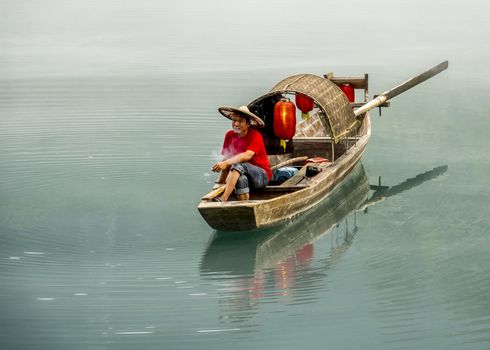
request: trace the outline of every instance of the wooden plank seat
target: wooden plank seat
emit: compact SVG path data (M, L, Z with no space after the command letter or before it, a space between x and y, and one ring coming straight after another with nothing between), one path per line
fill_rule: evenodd
M308 165L309 166L315 166L319 164L313 163L307 163L299 169L297 173L293 176L282 183L281 186L286 187L291 187L291 186L295 187L297 186L306 187L309 181L308 177L306 175Z

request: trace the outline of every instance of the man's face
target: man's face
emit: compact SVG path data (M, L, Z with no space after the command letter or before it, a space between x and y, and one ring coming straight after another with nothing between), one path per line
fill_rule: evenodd
M247 122L245 118L235 113L231 116L232 124L233 131L238 134L242 134L246 132L250 126Z

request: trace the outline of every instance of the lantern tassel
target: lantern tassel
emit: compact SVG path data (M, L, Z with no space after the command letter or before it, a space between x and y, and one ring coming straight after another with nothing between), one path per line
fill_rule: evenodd
M304 113L303 111L301 114L302 119L305 120L309 120L310 117L309 112Z
M281 139L280 142L280 146L282 146L284 151L285 152L286 152L287 142L288 140Z

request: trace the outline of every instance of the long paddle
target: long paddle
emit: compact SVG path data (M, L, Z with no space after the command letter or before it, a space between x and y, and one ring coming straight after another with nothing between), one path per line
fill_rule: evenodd
M425 81L439 73L448 68L448 60L441 63L414 77L389 90L384 92L354 111L355 116L357 117L378 106L390 99Z

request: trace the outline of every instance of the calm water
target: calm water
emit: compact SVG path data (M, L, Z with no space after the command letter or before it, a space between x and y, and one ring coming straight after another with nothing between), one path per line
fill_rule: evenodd
M104 7L92 2L69 9L57 0L45 6L2 1L0 7L10 15L1 25L0 81L0 346L6 349L298 349L488 349L490 345L489 140L488 42L489 26L484 1L473 1L473 10L457 1L428 8L423 1L400 2L382 11L383 17L366 19L363 13L377 5L386 5L390 2L356 3L354 18L361 21L371 39L392 25L402 25L362 57L338 36L348 27L339 19L347 5L309 1L297 13L289 8L284 15L301 23L308 12L312 24L288 33L288 42L278 41L284 33L281 26L263 24L281 3L269 4L256 13L235 3L223 7L217 2L171 5L108 2ZM215 176L209 172L229 123L217 113L217 106L246 104L287 75L303 72L322 74L332 70L340 75L370 73L371 95L387 89L446 58L450 61L449 70L395 99L381 117L373 111L373 135L360 165L319 209L286 226L253 234L220 234L207 227L195 208L201 195L208 191ZM247 31L230 19L232 12L258 26ZM314 6L332 13L332 23L326 24ZM380 183L387 188L376 192L368 187ZM310 49L319 40L326 44L317 50ZM455 20L464 21L456 32L452 26ZM369 46L359 37L360 50ZM331 34L323 39L323 28Z

